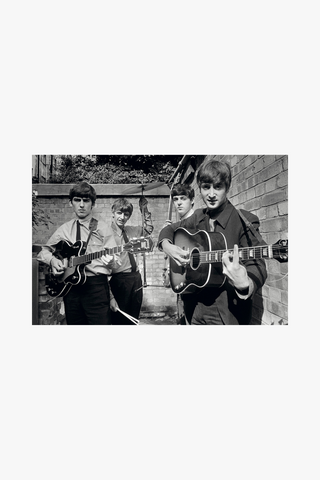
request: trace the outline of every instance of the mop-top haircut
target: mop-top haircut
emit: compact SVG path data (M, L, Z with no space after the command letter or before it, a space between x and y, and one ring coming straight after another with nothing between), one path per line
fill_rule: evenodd
M115 201L112 206L112 212L114 213L118 211L119 211L123 213L129 213L130 217L131 217L133 210L133 206L129 201L124 198L120 198Z
M92 202L92 205L94 205L96 200L96 193L95 189L88 183L86 182L82 182L80 183L75 185L70 189L69 196L70 202L75 197L85 198L89 198Z
M201 164L197 172L196 177L199 187L204 183L212 183L214 186L219 185L224 185L228 192L231 184L231 170L230 166L227 162L223 161L214 160L209 157Z

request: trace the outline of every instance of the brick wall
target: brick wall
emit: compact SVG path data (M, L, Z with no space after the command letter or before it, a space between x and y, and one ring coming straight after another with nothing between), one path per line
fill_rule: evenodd
M52 223L48 228L42 225L38 229L33 231L33 244L44 244L55 230L62 224L73 218L73 209L69 204L68 195L71 185L47 185L36 184L32 186L38 193L39 206L48 214ZM146 254L146 281L149 286L143 289L144 297L141 311L174 313L176 309L176 296L171 289L162 286L162 276L164 265L164 256L155 246L152 252ZM156 246L159 233L162 228L167 217L170 191L166 185L144 193L149 203L148 208L152 214L154 229L152 237ZM46 294L44 276L44 272L40 270L39 303L39 324L61 323L61 299L54 299ZM111 206L118 197L128 185L93 185L98 193L96 204L93 211L100 218L107 222L111 223ZM134 205L134 211L127 225L141 225L142 221L138 204L140 195L125 196ZM143 261L140 257L139 266L143 269Z
M273 244L280 239L288 239L288 155L212 155L211 158L228 161L232 170L232 183L229 195L230 201L238 208L242 208L256 214L260 220L260 234L268 244ZM263 324L288 324L288 263L280 263L275 259L266 260L268 273L268 279L262 290L255 296L252 323ZM190 172L190 160L186 165L181 177L182 182L188 177L192 179L191 183L195 191L195 207L200 208L204 205L195 178ZM204 158L194 157L193 171L200 165Z
M212 157L228 161L231 166L233 179L229 195L230 200L236 207L245 209L257 215L260 220L260 232L267 244L273 244L280 238L288 239L288 155L217 155ZM268 279L261 291L254 297L253 324L288 324L288 264L266 259ZM53 231L63 223L73 218L73 212L68 200L69 185L39 185L32 186L37 191L40 205L48 214L52 222L49 228L41 226L33 234L33 243L45 243ZM143 311L161 311L172 312L176 310L176 295L169 289L162 287L162 274L164 266L164 256L155 248L153 252L146 255L146 278L148 286L144 291ZM160 231L167 217L169 196L169 189L165 186L145 193L149 203L149 209L152 213L154 228L152 236L156 243ZM95 210L96 214L109 223L111 220L111 204L126 186L102 185L95 187L98 194ZM204 205L195 179L195 172L205 156L190 156L181 173L181 181L189 180L195 190L195 208L200 208ZM51 309L46 309L46 300L43 296L40 301L43 305L40 310L40 323L60 323L60 299L56 300ZM130 221L131 225L142 224L138 205L139 195L127 197L134 204L134 211ZM40 290L44 294L44 278ZM174 211L172 220L178 220Z

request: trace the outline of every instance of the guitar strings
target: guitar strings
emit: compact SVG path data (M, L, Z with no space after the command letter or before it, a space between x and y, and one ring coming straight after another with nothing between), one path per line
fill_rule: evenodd
M270 246L254 246L252 247L245 247L239 249L239 255L240 259L247 260L251 259L252 257L257 258L264 258L269 257ZM216 261L222 261L222 256L226 251L235 252L231 249L229 250L203 251L192 253L191 257L196 259L205 260L210 263L210 262L214 263ZM280 255L282 254L287 256L287 252L281 252L281 247L275 246L271 246L271 250L273 254ZM264 255L263 253L267 248L268 255ZM207 260L208 257L213 257L209 259L211 260ZM258 257L256 256L257 252L259 255Z

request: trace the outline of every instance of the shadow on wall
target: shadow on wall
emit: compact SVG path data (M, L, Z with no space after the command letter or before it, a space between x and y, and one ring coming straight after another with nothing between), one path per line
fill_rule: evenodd
M259 289L256 293L253 298L252 305L252 316L250 324L253 325L261 325L264 311L263 300L262 293L262 289Z

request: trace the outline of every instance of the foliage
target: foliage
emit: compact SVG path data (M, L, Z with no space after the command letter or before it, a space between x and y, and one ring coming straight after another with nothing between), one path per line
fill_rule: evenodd
M167 182L175 170L182 156L178 155L97 155L93 156L75 155L61 155L57 157L59 166L53 183L75 183L84 180L94 184L102 183L109 184L146 183L153 182Z
M32 228L36 228L40 225L44 224L45 225L49 228L49 223L52 223L50 219L50 218L39 205L38 199L35 193L33 191L32 194Z

